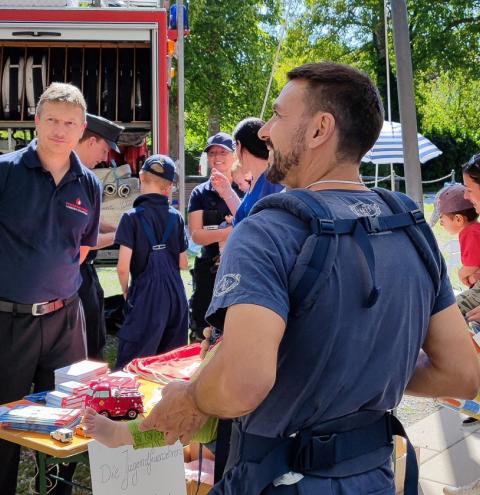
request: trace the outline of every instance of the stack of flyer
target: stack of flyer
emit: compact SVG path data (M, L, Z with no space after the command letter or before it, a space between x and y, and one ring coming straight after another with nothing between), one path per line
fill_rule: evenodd
M22 405L15 406L0 415L0 423L4 428L32 431L43 433L49 433L59 428L68 428L73 429L76 425L80 423L82 412L80 409L54 408L39 406L32 406Z
M134 374L122 371L116 371L118 372L111 373L101 378L101 382L108 382L112 387L131 389L137 389L138 391L139 386L138 377Z
M64 382L59 384L56 388L57 391L62 392L66 394L73 395L85 396L87 393L89 388L88 384L80 382L74 381Z
M61 368L55 370L55 389L59 385L65 382L74 381L88 384L94 380L102 377L108 373L108 366L106 363L84 360L65 367Z
M47 393L46 398L46 407L54 407L67 408L80 409L84 407L85 397L88 387L82 395L78 394L69 394L58 390L52 391Z

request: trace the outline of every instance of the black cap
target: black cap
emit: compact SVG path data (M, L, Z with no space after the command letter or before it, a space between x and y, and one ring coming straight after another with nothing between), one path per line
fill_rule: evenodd
M116 143L121 133L124 129L124 127L118 125L111 121L99 116L86 113L87 129L93 133L104 139L110 147L112 149L117 152L121 152L120 151Z

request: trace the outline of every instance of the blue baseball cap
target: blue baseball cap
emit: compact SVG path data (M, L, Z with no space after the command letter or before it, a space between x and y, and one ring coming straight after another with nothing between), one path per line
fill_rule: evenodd
M175 181L176 169L175 164L171 158L165 155L155 154L147 158L142 166L142 170L149 172L155 175L171 182Z
M210 147L215 146L219 146L224 148L231 152L235 151L235 144L232 136L224 132L220 132L208 138L206 148L205 146L204 152L207 152Z

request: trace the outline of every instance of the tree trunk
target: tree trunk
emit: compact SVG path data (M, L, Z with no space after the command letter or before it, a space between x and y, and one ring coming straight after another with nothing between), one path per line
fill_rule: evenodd
M212 109L209 109L208 124L208 135L209 137L216 134L221 131L220 130L220 119L216 113L216 111Z
M378 15L376 24L373 27L373 33L372 31L374 51L376 58L375 64L376 68L376 73L377 85L385 107L385 120L388 120L388 103L387 80L386 68L387 56L385 38L385 26L383 12L383 1L380 0L378 6ZM389 51L390 73L389 72L390 82L390 97L392 121L399 121L398 94L396 77L392 71L393 51Z

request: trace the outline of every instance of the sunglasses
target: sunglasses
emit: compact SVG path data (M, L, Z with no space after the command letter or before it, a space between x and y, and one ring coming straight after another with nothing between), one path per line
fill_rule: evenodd
M473 168L479 169L480 172L480 153L474 155L470 158L468 162L463 165L462 166L462 170L464 173L469 171Z

